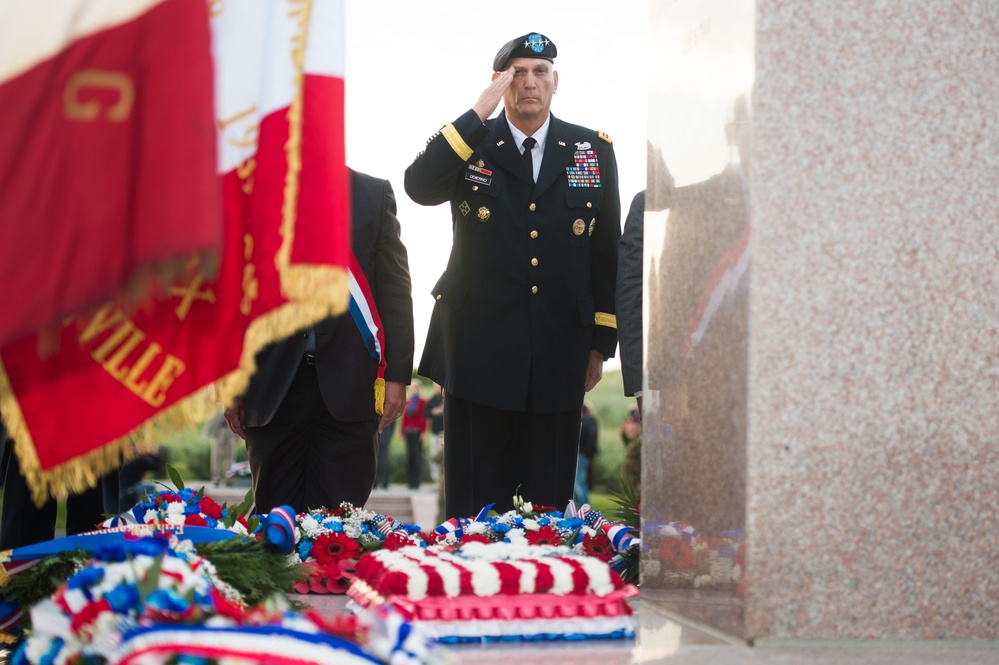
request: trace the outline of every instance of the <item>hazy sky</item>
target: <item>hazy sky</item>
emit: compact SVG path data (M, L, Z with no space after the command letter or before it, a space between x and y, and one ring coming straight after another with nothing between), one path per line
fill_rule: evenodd
M611 2L591 0L569 2L517 1L482 5L452 0L418 3L388 0L377 2L346 1L346 106L347 162L352 168L391 180L398 202L403 241L408 247L413 284L417 364L421 355L433 305L430 291L445 267L451 244L450 206L423 207L412 202L403 191L403 173L431 135L469 109L490 81L492 60L499 47L511 39L535 31L546 35L559 48L554 68L559 72L559 88L551 106L553 114L565 120L603 131L612 137L618 162L622 216L626 213L632 197L645 186L647 87L646 61L648 6L644 1ZM607 367L619 366L616 357Z

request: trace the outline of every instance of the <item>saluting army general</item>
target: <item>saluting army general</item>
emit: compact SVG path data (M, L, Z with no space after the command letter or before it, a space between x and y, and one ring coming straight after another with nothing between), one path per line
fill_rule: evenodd
M611 140L606 134L558 120L548 110L558 86L555 45L544 35L531 32L504 45L494 59L492 81L472 108L436 133L405 174L405 190L414 201L427 206L450 202L453 223L453 244L447 267L431 293L437 299L419 372L444 386L445 500L448 517L472 516L492 502L498 511L511 508L514 492L534 503L562 508L573 495L583 396L601 379L603 362L613 355L617 341L614 298L620 219L617 167ZM488 120L502 100L503 112Z

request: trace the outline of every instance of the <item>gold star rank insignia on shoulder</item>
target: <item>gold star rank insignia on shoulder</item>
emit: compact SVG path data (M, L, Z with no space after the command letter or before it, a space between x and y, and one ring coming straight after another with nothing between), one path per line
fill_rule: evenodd
M609 143L612 143L611 137L605 133L601 131L597 132L599 138Z

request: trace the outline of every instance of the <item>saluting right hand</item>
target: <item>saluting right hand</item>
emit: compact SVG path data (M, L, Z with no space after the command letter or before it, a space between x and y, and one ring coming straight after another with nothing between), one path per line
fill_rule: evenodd
M492 83L482 93L473 108L482 122L488 119L496 109L502 99L505 92L513 80L514 68L511 67L507 70L500 73L494 73Z

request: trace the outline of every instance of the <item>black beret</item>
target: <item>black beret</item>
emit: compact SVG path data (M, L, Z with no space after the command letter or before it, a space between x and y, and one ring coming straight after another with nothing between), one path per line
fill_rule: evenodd
M543 35L535 32L514 39L504 45L495 56L493 63L493 71L499 72L504 70L509 60L516 58L536 58L543 59L553 62L557 54L557 49L553 42Z

